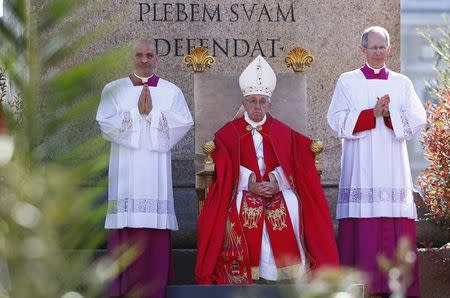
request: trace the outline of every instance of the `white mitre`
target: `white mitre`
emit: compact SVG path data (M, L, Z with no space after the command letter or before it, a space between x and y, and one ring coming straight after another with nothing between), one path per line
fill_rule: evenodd
M254 95L254 94L271 96L275 88L276 84L276 77L275 73L271 67L265 59L259 54L247 67L241 74L239 78L239 84L244 97L250 95Z

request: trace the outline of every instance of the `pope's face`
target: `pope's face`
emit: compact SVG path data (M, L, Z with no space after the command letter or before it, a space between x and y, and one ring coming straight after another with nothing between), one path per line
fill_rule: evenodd
M375 32L371 32L368 36L368 43L367 48L361 48L366 57L368 64L373 68L379 68L383 67L388 56L391 50L391 48L387 46L386 42L384 38L381 34Z
M151 76L153 72L157 62L158 61L158 57L156 53L156 49L154 45L150 43L146 42L142 42L135 48L134 62L136 74L140 76L146 77Z
M271 104L270 99L268 96L264 95L250 95L245 97L242 103L249 117L252 121L259 122L263 119L267 112L269 112L271 108Z

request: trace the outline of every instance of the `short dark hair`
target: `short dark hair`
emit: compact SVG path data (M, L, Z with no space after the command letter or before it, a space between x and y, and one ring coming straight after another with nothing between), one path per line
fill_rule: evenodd
M134 49L136 49L139 45L144 44L152 45L155 49L156 51L156 42L152 39L146 38L142 38L138 40L137 40L134 46Z

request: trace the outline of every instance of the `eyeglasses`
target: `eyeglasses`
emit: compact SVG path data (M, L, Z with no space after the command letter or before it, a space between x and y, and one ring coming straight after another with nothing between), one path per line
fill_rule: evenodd
M367 48L366 46L366 49L372 52L377 52L377 51L381 52L385 52L387 49L386 47L375 47Z
M258 104L262 106L263 105L265 105L269 103L270 101L267 99L256 100L254 99L250 100L244 99L250 104L256 106Z

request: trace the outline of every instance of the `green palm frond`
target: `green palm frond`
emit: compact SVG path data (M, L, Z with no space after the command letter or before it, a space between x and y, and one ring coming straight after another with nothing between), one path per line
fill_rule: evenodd
M9 163L0 166L0 259L7 260L10 271L11 287L9 293L11 297L60 297L69 292L80 292L85 297L103 297L104 283L114 270L110 262L102 258L95 257L95 250L105 244L105 234L102 228L106 207L101 199L106 191L106 173L109 146L100 137L95 127L95 114L105 77L119 67L127 56L126 47L108 50L94 57L89 57L76 63L72 58L114 29L107 23L85 33L78 31L79 25L86 21L80 12L86 4L91 9L99 9L104 1L28 0L6 0L5 5L5 17L0 19L0 69L6 70L10 95L20 98L20 108L13 110L11 100L2 96L8 127L8 133L15 138L14 157ZM130 258L129 252L124 258Z

